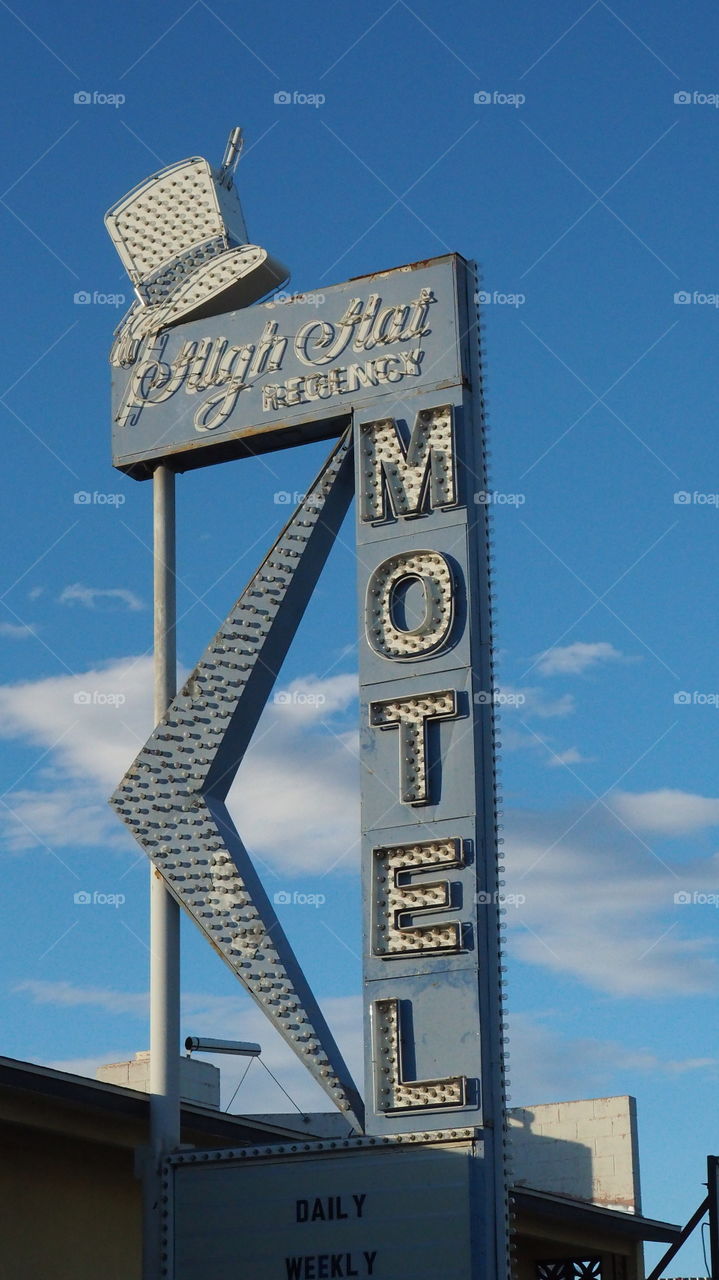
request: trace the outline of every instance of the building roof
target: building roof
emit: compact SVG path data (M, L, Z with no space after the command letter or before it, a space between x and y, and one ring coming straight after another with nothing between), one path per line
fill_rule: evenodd
M94 1113L144 1125L149 1122L149 1095L127 1087L115 1085L36 1064L0 1056L0 1093L11 1093L18 1102L23 1098L51 1100L84 1114ZM209 1145L240 1145L275 1138L279 1141L296 1135L296 1130L258 1118L227 1114L198 1104L182 1102L181 1111L183 1137L191 1135L194 1142L205 1140ZM27 1122L27 1115L20 1115L14 1107L8 1111L3 1107L0 1112L6 1119Z
M653 1241L673 1243L683 1231L681 1226L647 1218L639 1214L608 1208L562 1195L558 1195L525 1187L516 1187L510 1192L517 1209L529 1215L555 1221L560 1221L571 1226L590 1228L602 1228L611 1234L638 1241Z

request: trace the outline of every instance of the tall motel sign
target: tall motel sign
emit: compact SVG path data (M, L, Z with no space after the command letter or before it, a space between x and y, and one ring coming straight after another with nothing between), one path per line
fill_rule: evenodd
M138 480L323 440L333 442L321 472L244 589L182 688L160 704L157 726L110 802L150 858L168 902L186 911L348 1122L346 1138L257 1149L163 1152L153 1210L161 1221L155 1274L186 1280L219 1275L307 1280L368 1275L380 1280L496 1280L508 1267L490 584L486 506L475 497L487 488L475 266L454 253L333 285L310 310L300 295L261 302L288 279L285 267L248 239L233 173L241 144L234 130L220 169L192 157L151 176L111 209L105 221L138 296L116 332L113 350L113 463ZM365 1091L363 1102L224 802L354 494L355 502L360 675Z

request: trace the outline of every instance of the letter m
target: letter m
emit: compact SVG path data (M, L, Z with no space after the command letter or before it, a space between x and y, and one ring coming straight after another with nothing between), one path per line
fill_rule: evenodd
M381 419L361 424L359 430L360 476L360 515L363 522L419 515L431 511L433 507L450 507L457 503L456 471L453 436L452 405L418 411L407 445L394 418Z

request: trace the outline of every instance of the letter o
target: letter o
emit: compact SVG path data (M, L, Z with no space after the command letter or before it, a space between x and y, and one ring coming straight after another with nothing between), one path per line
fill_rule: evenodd
M420 550L393 556L382 562L370 576L367 588L365 611L366 636L370 647L380 656L390 660L414 660L436 652L446 644L452 629L454 618L454 579L448 560L438 551ZM420 583L424 597L424 616L417 628L409 629L399 628L393 615L393 605L399 587L413 580Z

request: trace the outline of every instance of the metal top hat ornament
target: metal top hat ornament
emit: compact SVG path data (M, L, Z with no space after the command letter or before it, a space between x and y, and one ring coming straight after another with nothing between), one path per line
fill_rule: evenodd
M289 270L262 247L248 243L245 221L233 177L242 149L242 129L234 128L230 134L221 166L216 170L202 157L191 157L160 170L134 188L108 211L104 222L138 295L115 333L111 363L126 366L134 364L144 341L177 324L247 307L289 280Z

